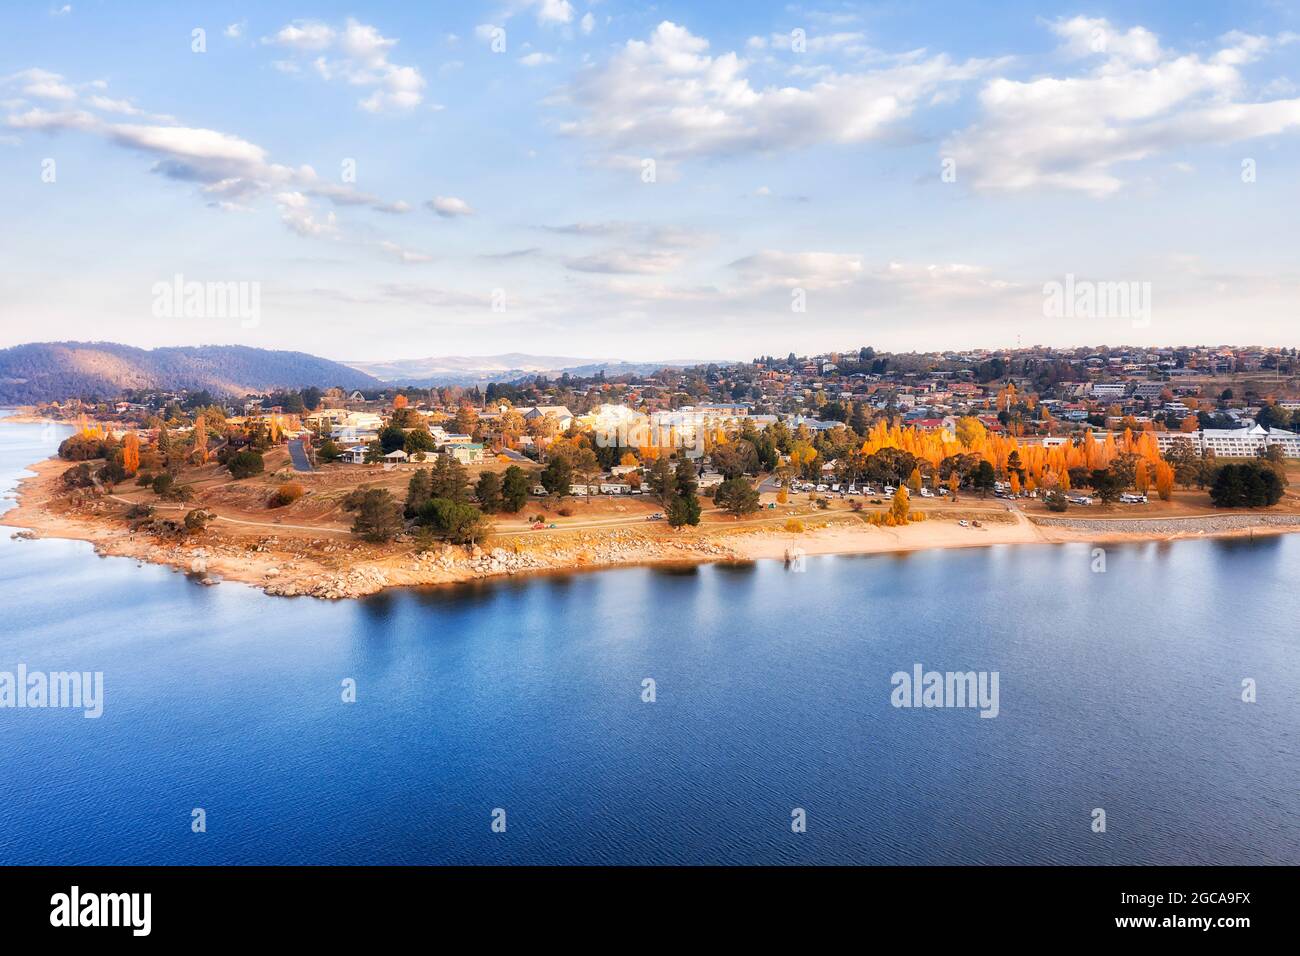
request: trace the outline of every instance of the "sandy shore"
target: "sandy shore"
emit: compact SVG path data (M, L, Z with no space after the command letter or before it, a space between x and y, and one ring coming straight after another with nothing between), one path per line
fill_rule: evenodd
M328 598L357 597L395 586L437 585L500 576L657 563L690 563L794 558L800 555L893 553L940 548L962 548L1012 544L1101 543L1300 531L1300 514L1230 514L1169 518L1119 519L1076 517L1030 518L1015 510L993 516L981 512L980 527L962 527L954 516L893 528L877 528L842 512L797 534L771 528L714 523L674 533L660 525L649 528L627 526L539 535L523 540L506 536L484 548L439 547L418 553L412 544L368 545L337 529L250 529L247 522L220 518L201 535L166 540L129 527L121 501L100 496L73 503L61 490L61 476L70 463L51 458L28 466L34 474L18 483L17 505L0 517L0 525L24 529L15 536L86 540L100 553L168 565L196 575L204 582L235 581L258 587L271 594ZM159 512L177 518L187 506L173 506L177 513Z
M0 417L0 423L9 424L36 424L69 425L73 423L52 419L46 416L36 414L33 406L22 406L11 410L10 414Z
M393 586L440 585L497 576L652 563L695 563L744 557L708 535L696 533L662 536L622 528L539 536L525 544L468 548L444 546L418 553L411 544L377 546L354 540L350 534L325 527L314 532L280 531L273 526L251 531L240 521L219 518L203 533L182 538L162 538L129 528L121 501L102 496L75 503L62 493L61 476L71 465L65 461L49 459L27 466L34 475L21 479L13 496L18 504L0 516L0 525L20 529L13 537L70 539L90 542L98 553L166 565L197 575L203 583L242 582L276 595L333 598L358 597ZM190 506L159 506L159 513L176 519Z

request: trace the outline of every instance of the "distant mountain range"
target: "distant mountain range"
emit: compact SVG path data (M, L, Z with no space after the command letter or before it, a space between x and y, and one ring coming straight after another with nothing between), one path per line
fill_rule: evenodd
M483 385L489 382L509 382L541 374L553 378L568 373L573 376L591 376L603 371L609 376L652 373L664 368L681 368L708 363L700 360L669 360L654 362L630 362L619 359L601 359L555 356L543 356L520 353L506 353L492 356L450 356L382 362L349 362L350 366L387 383L418 387Z
M0 350L0 404L22 404L79 398L111 398L126 389L207 390L215 394L236 396L312 386L323 388L380 389L384 383L356 368L301 352L273 351L241 346L208 346L143 349L112 343L65 342L28 344Z

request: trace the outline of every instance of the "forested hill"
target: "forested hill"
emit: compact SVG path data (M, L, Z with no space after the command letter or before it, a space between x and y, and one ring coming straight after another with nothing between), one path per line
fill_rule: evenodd
M273 351L241 346L209 346L142 349L111 343L29 343L0 351L0 404L27 404L76 398L112 398L126 389L202 390L232 396L314 386L370 389L382 387L376 378L348 366L301 352Z

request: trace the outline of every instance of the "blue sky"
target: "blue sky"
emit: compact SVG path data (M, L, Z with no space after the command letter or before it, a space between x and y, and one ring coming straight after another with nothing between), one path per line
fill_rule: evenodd
M517 0L505 3L132 4L101 2L6 4L0 36L0 171L3 207L0 346L54 339L107 339L145 346L230 342L359 360L513 351L627 359L726 358L871 345L895 349L1116 342L1300 344L1296 317L1300 8L1279 3L975 4L628 4L607 0ZM1150 321L1047 317L1042 286L1069 275L1086 281L1150 283ZM260 319L155 316L153 287L179 274L189 281L259 283Z

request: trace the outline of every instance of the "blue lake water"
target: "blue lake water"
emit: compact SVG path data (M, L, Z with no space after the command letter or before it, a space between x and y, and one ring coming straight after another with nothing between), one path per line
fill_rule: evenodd
M202 587L174 571L96 555L84 542L12 540L0 533L0 669L103 671L104 716L87 720L76 710L0 709L0 864L473 863L1300 863L1300 536L1108 547L1106 573L1094 573L1089 546L1015 546L894 556L810 558L802 574L774 562L680 570L635 568L444 589L393 591L357 603L275 598L236 584ZM999 716L983 720L975 710L893 708L890 676L919 662L928 669L999 672ZM0 425L0 488L11 488L25 465L50 452L62 433L39 426ZM792 808L807 811L807 833L791 832ZM191 833L192 809L207 811L207 833ZM1258 682L1258 701L1241 701L1242 678ZM1093 808L1106 810L1106 833L1091 832ZM506 809L506 833L491 832L493 809ZM356 680L357 702L341 702L343 679ZM643 679L656 681L656 702L642 702Z

